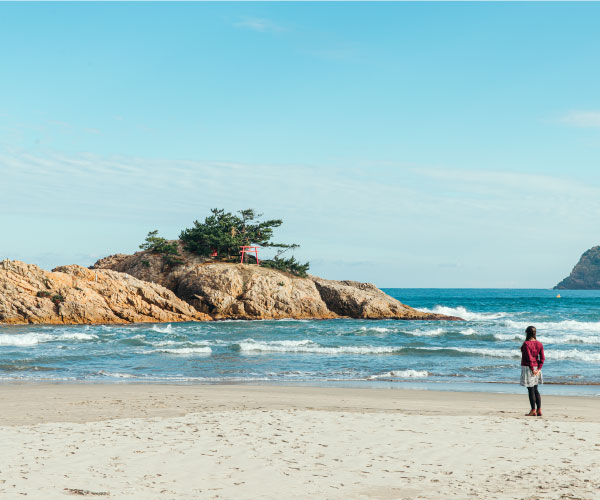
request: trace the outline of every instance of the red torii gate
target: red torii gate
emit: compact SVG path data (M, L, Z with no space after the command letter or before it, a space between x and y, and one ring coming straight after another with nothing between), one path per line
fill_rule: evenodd
M244 258L246 254L253 252L255 253L256 260L256 264L260 266L260 263L258 257L258 251L259 247L257 246L241 246L241 259L240 263L244 264Z

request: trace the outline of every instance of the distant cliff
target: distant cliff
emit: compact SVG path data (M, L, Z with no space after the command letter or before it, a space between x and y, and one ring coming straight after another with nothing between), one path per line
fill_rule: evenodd
M147 250L130 255L120 254L110 256L96 262L93 269L109 269L130 274L142 280L153 281L173 291L176 295L199 311L217 319L326 319L344 317L367 319L442 320L461 320L461 318L422 312L404 304L386 294L372 284L349 281L333 281L311 276L304 278L289 273L250 264L246 265L213 261L186 251L179 242L179 264L169 265L161 255Z
M570 275L555 286L554 289L600 289L600 246L595 246L586 251L581 257L579 261L573 269Z

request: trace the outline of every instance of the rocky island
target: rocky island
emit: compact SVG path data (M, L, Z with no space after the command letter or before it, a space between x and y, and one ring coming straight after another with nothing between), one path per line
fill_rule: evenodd
M419 320L461 320L461 318L419 311L398 301L369 283L327 280L307 274L309 263L301 264L293 258L281 258L281 251L271 260L240 263L238 251L241 245L257 245L276 247L285 250L299 246L271 243L272 228L281 224L281 220L255 221L258 216L253 210L240 210L241 217L215 208L203 224L196 221L193 228L182 231L180 240L167 240L158 236L158 231L151 231L139 251L132 255L117 254L101 259L88 269L77 265L60 266L50 273L34 265L8 260L0 261L0 324L82 324L199 321L234 319L256 320L275 319L326 319L341 318Z
M334 281L311 276L304 278L280 271L252 265L201 261L194 256L173 270L162 270L161 259L147 250L133 255L114 255L100 260L90 269L75 265L61 266L50 272L31 264L8 260L0 261L0 324L109 324L147 322L207 321L225 319L328 319L344 317L370 319L428 320L460 320L460 318L418 311L389 296L371 284L348 281Z
M569 276L564 279L553 288L556 289L600 289L600 246L595 246L584 252L580 259L573 269Z
M178 241L181 264L173 268L164 267L161 256L146 250L131 255L117 254L100 260L94 265L94 269L109 269L129 274L143 280L154 282L171 290L180 298L199 311L217 319L328 319L342 317L370 319L461 320L459 318L418 311L389 296L372 284L349 281L333 281L310 275L302 277L286 272L250 264L219 263L198 256L186 251Z

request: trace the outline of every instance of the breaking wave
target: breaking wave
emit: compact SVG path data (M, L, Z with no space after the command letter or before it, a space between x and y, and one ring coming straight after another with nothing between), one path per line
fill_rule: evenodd
M569 360L592 361L590 362L600 361L600 352L593 352L574 349L560 351L556 350L545 351L545 355L547 359L556 360ZM483 356L513 358L520 358L521 356L520 350L516 349L515 350L499 349L475 348L452 347L447 349L465 353L478 354ZM433 348L423 348L426 349L435 349Z
M413 336L439 336L444 334L445 333L444 329L440 328L435 328L437 329L429 330L422 330L418 329L413 331L406 331L402 333L404 333Z
M430 374L425 370L418 370L408 369L406 370L394 370L380 374L374 375L368 377L369 380L381 379L394 378L425 378Z
M98 339L97 335L78 332L67 332L59 335L44 333L7 334L0 334L0 346L26 347L48 342L70 340L77 340L81 341Z
M333 347L320 345L309 340L297 341L283 341L259 342L249 339L248 341L240 342L236 345L241 352L267 352L290 353L301 353L330 354L334 355L341 354L388 354L405 350L401 347L385 346L339 346Z
M600 336L590 336L569 334L560 336L545 335L541 334L538 336L538 340L545 344L600 344ZM493 337L498 340L505 341L516 341L522 343L525 337L521 334L494 334Z
M370 331L371 331L379 333L386 333L394 331L390 328L380 327L364 327L364 326L359 329L363 332Z
M544 330L551 331L568 331L591 332L600 332L600 322L582 322L574 320L566 320L555 322L522 322L508 319L504 321L505 326L517 329L523 331L530 325L534 325L538 331L538 334L542 335Z
M486 321L500 319L505 317L509 314L504 312L488 313L480 313L469 311L464 306L458 306L454 308L440 305L436 305L433 309L424 308L418 309L423 312L447 315L448 316L457 316L468 321Z
M208 355L212 354L212 349L209 347L185 347L183 348L172 348L158 349L151 351L147 351L150 353L163 353L181 355L199 354Z
M167 324L166 326L162 327L157 325L153 325L150 330L160 333L172 333L173 329L171 324Z
M328 355L351 354L367 355L409 353L420 354L418 353L437 352L442 355L441 351L451 355L453 353L475 355L485 357L514 358L520 358L521 354L519 349L500 349L471 347L443 346L420 347L372 346L323 346L309 340L301 341L284 341L260 342L249 340L236 344L238 349L243 352L305 353L310 354L324 354ZM600 352L592 352L573 349L561 351L551 351L546 353L546 358L560 360L564 359L588 361L600 361Z

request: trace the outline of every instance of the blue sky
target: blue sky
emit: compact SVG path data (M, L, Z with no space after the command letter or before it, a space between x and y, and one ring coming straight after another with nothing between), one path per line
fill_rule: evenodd
M417 287L550 287L566 275L585 249L600 243L597 221L600 204L600 66L599 3L352 3L0 3L0 47L10 48L0 52L0 257L17 258L49 268L70 262L88 265L108 253L134 252L149 230L156 229L171 239L214 206L234 210L250 207L285 221L276 239L301 243L297 258L311 261L311 272L330 278L370 281L380 286Z

